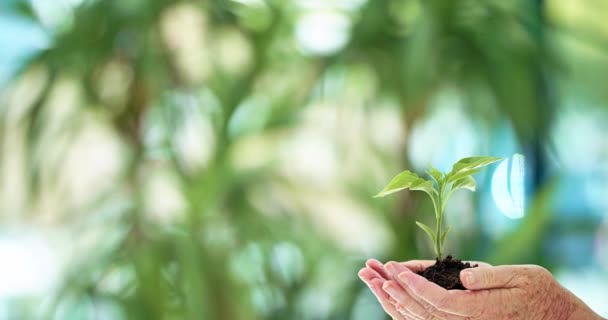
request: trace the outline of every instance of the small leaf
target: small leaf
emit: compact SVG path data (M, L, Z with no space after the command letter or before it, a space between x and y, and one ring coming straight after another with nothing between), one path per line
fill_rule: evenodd
M492 157L488 157L479 156L475 157L470 157L464 158L455 163L451 172L447 175L446 179L447 183L455 181L468 175L471 175L480 171L480 168L495 162L502 160L504 158Z
M459 172L465 170L470 170L479 168L501 160L504 158L493 157L477 156L475 157L469 157L461 159L453 165L452 173Z
M422 185L426 180L422 179L415 173L405 170L393 178L385 188L373 197L382 197L414 186L414 187ZM423 189L415 189L425 191L426 185L420 187Z
M434 187L434 183L431 181L425 180L420 178L420 181L416 181L410 188L410 190L414 190L423 191L430 195L432 198L432 194L435 190Z
M476 188L476 183L475 179L471 176L470 175L459 179L453 182L452 189L454 191L462 188L470 190L474 192L475 192Z
M446 230L445 230L441 236L441 240L440 238L442 248L445 241L446 237L448 233L451 229L451 226L447 226Z
M442 179L444 174L430 164L430 169L431 170L427 171L427 174L433 178L438 185L441 184Z
M481 171L480 169L473 169L471 170L466 170L455 173L454 172L453 176L451 172L450 175L448 175L446 183L454 182L467 176L470 176L477 173Z
M435 234L430 227L421 222L417 221L416 220L416 224L427 233L434 243L436 242L436 238Z

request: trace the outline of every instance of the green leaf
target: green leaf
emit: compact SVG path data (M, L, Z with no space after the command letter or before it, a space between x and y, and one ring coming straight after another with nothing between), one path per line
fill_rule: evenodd
M477 173L481 171L480 169L475 169L471 170L466 170L459 172L455 173L452 175L448 176L448 178L446 182L447 183L453 182L461 179L465 177L470 176Z
M451 226L447 226L446 230L445 230L441 236L441 240L440 238L442 248L445 241L446 237L448 233L451 229Z
M470 175L459 179L455 181L454 182L452 186L452 191L463 188L475 192L476 188L476 183L475 179L471 176Z
M428 193L432 192L432 182L421 178L415 173L405 170L393 178L385 188L373 197L383 197L390 194L406 189L414 187L413 191L414 190L419 190L424 191ZM425 182L429 182L431 191L429 191L429 185Z
M430 170L427 171L427 174L433 178L438 185L440 185L444 174L430 164Z
M485 166L498 161L502 160L504 158L492 157L479 157L470 157L464 158L455 163L452 170L446 177L446 183L453 182L459 179L479 172L481 167Z
M434 183L431 181L425 180L421 178L420 177L420 181L418 181L409 188L411 190L419 191L423 191L430 195L432 198L432 194L435 190L434 187Z
M468 157L460 160L453 165L452 171L447 174L442 173L434 167L430 165L426 172L432 180L426 180L407 170L402 172L393 178L385 188L374 197L382 197L404 189L426 192L432 198L437 225L440 227L445 206L452 192L458 189L468 189L475 192L476 186L476 180L471 176L481 171L481 168L502 159L495 157ZM435 252L440 260L441 259L443 245L451 228L449 225L444 231L439 230L436 235L430 227L420 222L416 221L417 226L421 228L430 237L433 242ZM451 183L451 188L446 189Z
M422 222L416 221L416 224L423 230L427 233L434 243L436 242L436 238L435 234L430 227L423 223Z
M465 170L470 170L479 168L501 160L504 158L493 157L477 156L475 157L469 157L461 159L453 165L452 173L456 173Z

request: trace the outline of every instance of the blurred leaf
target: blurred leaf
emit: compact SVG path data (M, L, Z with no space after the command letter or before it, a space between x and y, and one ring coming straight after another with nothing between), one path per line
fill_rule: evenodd
M441 238L440 240L442 244L446 242L445 241L447 235L451 229L451 226L448 225L443 233L442 232Z
M451 175L452 172L446 176L447 183L453 182L457 180L461 179L465 177L473 175L477 173L481 172L481 169L475 169L471 170L467 170L461 171L453 175Z
M64 185L73 171L51 166L52 160L69 153L76 131L66 131L62 137L48 135L44 127L83 126L85 117L109 132L121 147L126 164L111 191L94 194L94 202L61 210L62 214L41 219L63 223L86 234L102 231L106 236L124 227L130 234L107 253L101 249L107 241L84 239L73 245L91 243L72 263L57 300L56 309L68 304L73 309L90 310L98 301L110 303L128 319L338 319L355 317L356 266L350 263L353 247L344 248L340 233L323 234L329 226L318 227L318 214L311 218L308 206L327 205L314 184L291 182L299 165L284 160L284 146L302 138L327 137L317 128L338 125L329 143L339 157L368 153L354 173L346 165L333 167L331 182L345 186L330 194L372 209L360 215L386 228L389 241L373 247L389 259L416 259L414 216L431 206L414 195L393 205L369 203L370 178L396 167L411 168L412 149L385 150L367 141L376 129L342 127L361 115L366 125L380 111L400 109L390 115L405 138L429 113L435 97L448 87L465 97L466 114L490 130L509 121L525 149L531 138L544 139L552 117L547 81L559 80L565 91L577 89L574 95L600 94L602 66L608 41L594 27L549 25L539 17L538 3L493 1L370 1L347 9L346 47L323 59L301 52L300 37L316 36L298 28L302 15L317 14L317 7L276 0L179 2L165 0L85 1L73 9L59 29L50 31L51 46L26 61L21 73L40 64L50 73L48 86L28 110L1 100L0 136L13 138L13 127L25 130L23 149L16 140L2 139L1 164L23 158L29 212L50 211L53 203L71 204L78 195L67 194ZM533 262L548 217L549 196L543 193L518 229L497 242L491 263ZM435 196L434 183L475 190L474 174L498 158L463 158L447 176L431 166L429 181L407 170L394 177L377 198L409 188ZM65 75L74 79L85 95L76 116L64 121L52 116L62 108L47 108L50 88ZM188 139L176 134L190 118L194 128L203 122L199 117L209 117L209 138L194 130L185 149L206 158L198 170L186 170L176 146ZM233 30L249 48L247 67L233 75L218 61L241 52L233 47L215 50L227 30ZM171 200L168 193L147 193L148 176L164 169L176 180L170 191L183 199ZM298 276L287 282L276 271L288 265L275 245L289 241L296 249ZM154 217L143 204L166 201L180 203L180 213L170 217ZM7 12L38 20L30 2L13 0L0 4ZM118 223L109 223L106 215L97 214L106 203L123 202ZM235 276L236 255L253 245L243 280ZM124 67L128 81L100 80L112 63ZM568 29L568 44L552 48L543 34ZM109 292L105 278L116 270L129 270L117 291ZM124 90L125 101L112 106L99 93ZM165 34L167 12L177 7L184 9L172 19L181 27ZM317 299L307 300L311 292L334 302L329 311L314 308ZM443 242L450 228L438 235L420 221L415 223L433 239ZM557 52L572 70L560 74L552 56ZM464 246L477 256L488 245L484 240ZM205 76L195 82L182 73L205 67ZM235 156L256 164L243 170L232 163ZM323 281L331 268L339 269L344 278ZM231 136L228 128L236 122L248 129ZM244 103L264 97L243 114ZM360 151L342 150L353 140ZM77 165L94 166L85 159ZM311 192L313 202L301 197ZM253 141L246 149L238 144ZM92 217L96 223L82 225ZM199 99L203 93L213 99ZM16 122L10 115L20 114Z
M373 197L383 197L390 194L406 189L417 190L423 191L432 196L434 190L433 186L433 182L421 178L415 173L405 170L393 178L383 190Z
M428 236L432 239L433 243L436 241L436 236L435 234L430 227L423 223L418 221L416 221L416 225L417 225L428 234Z
M490 157L468 157L460 160L453 165L452 173L456 173L465 170L469 170L476 169L480 167L485 166L503 159L504 158Z
M29 1L19 0L4 0L0 5L0 10L7 13L14 14L26 18L30 20L36 20L36 15L33 8L31 3Z
M447 182L452 182L462 178L479 172L479 168L501 160L503 158L491 157L468 157L460 160L453 165L452 171L446 176Z
M443 173L431 165L430 167L431 169L426 173L428 174L433 178L438 185L441 185L443 176Z
M471 176L466 176L464 177L459 179L453 182L452 189L454 191L461 188L464 188L469 190L475 192L476 187L476 183L475 179Z

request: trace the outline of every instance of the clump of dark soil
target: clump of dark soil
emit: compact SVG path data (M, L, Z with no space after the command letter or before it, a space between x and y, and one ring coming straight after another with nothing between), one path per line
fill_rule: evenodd
M456 289L461 290L465 290L465 288L460 280L460 271L464 269L477 267L479 265L472 265L469 263L463 263L461 260L453 259L450 254L441 261L437 258L435 264L420 272L417 273L430 281L448 290L452 290Z

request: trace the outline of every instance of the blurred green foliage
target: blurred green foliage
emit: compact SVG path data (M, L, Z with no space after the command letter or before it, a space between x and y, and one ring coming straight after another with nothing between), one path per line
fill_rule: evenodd
M310 112L329 105L337 117L349 117L350 107L371 118L378 110L387 110L400 124L400 136L408 138L414 125L428 114L430 101L446 88L462 94L469 116L491 129L507 119L512 124L523 150L544 142L560 86L570 83L567 75L574 61L585 60L592 69L596 65L564 48L560 40L570 33L589 35L588 45L597 46L597 62L603 62L608 38L575 28L556 5L540 1L398 0L320 2L267 0L247 1L92 0L83 2L51 29L52 45L29 59L4 95L1 107L2 150L21 150L2 155L2 163L24 161L20 172L26 197L18 209L43 224L58 225L74 242L74 255L62 286L35 314L52 319L92 319L96 309L117 319L356 319L354 308L363 289L355 275L365 256L337 239L324 214L314 214L316 197L335 190L320 189L304 177L289 175L295 168L279 164L288 152L284 141L322 129L327 113L311 118ZM401 260L421 257L413 221L419 211L428 210L416 195L404 194L398 204L370 199L386 177L403 168L412 168L407 142L389 141L392 147L382 149L372 142L371 134L346 127L332 134L329 144L340 150L338 180L330 182L346 197L371 213L371 218L388 231L388 247L379 258ZM538 262L536 242L548 220L547 196L552 185L538 181L540 194L519 230L497 242L494 250L482 252L479 232L461 235L462 248L452 248L464 257L495 262ZM328 53L307 52L295 36L300 18L320 8L349 19L348 42ZM88 158L92 162L112 162L119 169L115 175L109 174L103 185L87 185L85 177L64 178L71 173L70 150L92 127L113 144ZM35 10L19 1L14 12L39 24ZM156 197L178 199L169 212L154 208ZM584 86L587 99L601 99L605 92ZM575 69L578 85L589 78ZM85 146L99 140L83 138ZM366 161L352 153L366 153ZM76 162L86 172L88 163Z

